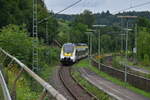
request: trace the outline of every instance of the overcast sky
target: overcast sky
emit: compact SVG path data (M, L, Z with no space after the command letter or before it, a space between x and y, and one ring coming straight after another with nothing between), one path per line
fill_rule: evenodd
M150 0L82 0L80 3L73 7L63 12L63 13L68 14L74 14L83 12L83 10L88 9L95 13L109 10L112 13L116 13L116 11L126 8L136 5L141 4L146 2L150 2ZM75 2L79 0L45 0L45 3L48 9L51 10L56 13L57 12L61 10ZM131 9L131 11L135 10L136 11L150 11L150 4L140 7Z

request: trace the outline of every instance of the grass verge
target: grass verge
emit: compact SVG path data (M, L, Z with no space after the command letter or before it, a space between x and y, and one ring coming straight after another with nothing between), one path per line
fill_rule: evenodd
M143 68L144 69L150 71L150 67L148 66L143 65L141 62L136 63L128 60L127 63L129 66L135 66L139 68ZM116 59L120 62L126 62L126 59L120 56L116 56Z
M29 75L28 76L26 72L23 72L23 73L17 82L16 88L17 100L37 100L41 93L42 93L42 88L43 90L42 86L35 81L34 84L35 84L32 88L31 85L31 77ZM53 71L55 68L56 63L54 63L50 65L43 65L44 67L39 74L40 77L44 79L44 80L48 82L51 76ZM11 91L13 84L13 83L16 77L16 73L18 73L20 69L19 70L16 66L14 67L10 70L9 70L6 68L5 70L7 71L8 79L8 83L9 83L8 85ZM35 91L34 89L33 91L33 87L36 87Z
M125 62L126 62L125 58L124 58L120 56L117 56L113 58L113 67L123 70L124 70ZM147 78L150 78L150 74L147 74L143 72L137 71L134 70L129 68L128 71L133 74ZM135 62L127 61L128 66L135 66L138 68L141 68L145 70L150 70L148 68L150 67L144 67L144 66L140 64L136 64L136 65L133 63ZM143 66L143 67L142 68L142 66Z
M96 73L100 76L118 85L125 87L134 92L142 95L146 97L150 98L150 93L148 92L146 92L140 89L134 87L129 84L128 84L113 77L105 73L98 70L98 69L91 65L89 65L89 63L87 59L86 59L84 60L83 60L76 64L75 66L80 67L84 67L88 68L92 71Z
M0 100L3 100L4 99L3 94L2 88L0 84Z
M100 100L110 100L112 99L108 96L110 95L108 95L102 91L98 89L98 88L91 84L86 80L83 78L82 77L78 71L74 70L72 72L72 76L76 79L79 84L83 86L86 90L93 94Z

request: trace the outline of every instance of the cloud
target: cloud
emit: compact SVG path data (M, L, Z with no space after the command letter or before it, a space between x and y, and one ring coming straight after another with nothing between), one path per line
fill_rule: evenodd
M112 12L115 11L126 8L130 7L132 4L132 6L134 5L143 3L149 1L147 0L82 0L80 3L73 7L63 12L64 13L72 14L77 13L81 13L84 9L88 9L94 12L99 12L109 10ZM77 1L78 0L45 0L45 2L47 6L47 8L50 10L54 10L52 11L57 12L65 8L71 4ZM137 10L149 10L150 8L149 6L143 7L145 6L138 8L134 9ZM132 10L134 10L133 8Z

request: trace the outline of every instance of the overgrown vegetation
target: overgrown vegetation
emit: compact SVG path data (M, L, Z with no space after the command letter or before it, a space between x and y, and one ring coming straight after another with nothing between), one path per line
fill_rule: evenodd
M25 30L25 26L9 25L1 29L0 36L0 47L1 47L5 50L11 54L16 57L25 64L31 69L32 65L32 42L33 38L28 36L27 30ZM42 43L42 42L38 44L39 54L39 64L40 72L38 73L40 76L41 77L47 81L49 81L49 79L55 67L54 67L56 63L54 62L57 62L59 57L58 58L59 52L59 48L47 46ZM24 73L20 79L18 80L16 89L17 93L17 99L20 100L37 99L40 93L39 91L42 90L41 86L37 85L36 89L36 93L33 89L35 87L31 87L31 77L26 75L28 73ZM12 90L13 83L16 77L16 73L18 73L18 71L15 71L20 69L19 65L17 68L16 66L11 70L10 70L6 68L7 75L9 78L9 85L8 85ZM12 70L15 69L14 71Z
M0 100L3 100L4 99L3 95L2 88L0 85Z
M29 100L29 99L31 100L38 99L42 92L42 88L43 89L40 85L36 83L35 85L35 82L33 87L37 86L36 87L36 89L32 88L31 82L31 78L28 74L24 72L21 76L17 82L16 87L17 100ZM20 69L19 65L17 68L16 65L15 65L10 69L5 68L7 69L5 69L7 73L8 81L9 84L8 85L10 90L12 90L14 83L14 81L17 76L16 72L17 73L18 73ZM40 78L41 77L48 82L51 76L53 71L55 68L55 63L57 62L52 62L54 63L48 66L44 65L45 66L43 70L41 70L40 74Z
M1 13L0 18L0 28L1 28L10 24L20 25L24 24L27 26L25 27L28 32L28 36L32 36L32 4L32 0L12 0L14 1L7 0L3 0L1 1L0 2L0 7L1 5L0 11ZM46 7L43 1L44 0L38 0L38 7L37 5L38 13L38 22L39 22L45 18L49 16L50 18L48 20L48 37L46 37L46 28L45 30L46 25L45 21L42 23L38 24L38 34L39 38L43 40L44 39L45 44L46 42L46 38L48 38L48 43L50 44L56 37L58 32L57 27L58 27L58 23L57 20L53 17L53 12L49 12Z
M146 66L150 66L150 51L149 53L150 49L150 44L149 46L150 40L150 34L148 26L147 28L141 27L138 35L138 45L137 49L138 47L137 52L138 56L138 60L142 62L142 64Z
M120 57L116 56L112 58L112 67L119 69L124 70L124 66L120 64L126 62L124 61L121 62L120 59Z
M138 68L136 69L141 68L141 70L144 70L142 69L150 71L150 67L146 67L140 64L135 64L134 62L127 60L123 57L119 56L114 56L116 57L113 57L112 63L112 67L119 69L123 71L124 71L124 69L127 63L127 66L132 66ZM142 72L134 70L130 68L129 67L127 71L133 74L147 78L150 78L150 74L149 74Z
M28 65L31 63L29 63L31 60L32 43L33 38L28 37L27 33L28 34L27 30L25 30L25 26L9 25L7 26L2 28L0 32L0 47L7 51L15 56L19 59L23 61L23 62Z
M95 96L100 100L112 100L107 94L100 90L96 87L83 78L82 77L79 72L75 71L76 69L72 72L72 76L76 79L78 83L84 87L87 91L91 93Z
M32 0L12 0L14 1L7 0L3 0L5 1L0 1L0 7L1 5L0 12L2 13L0 16L1 17L0 22L0 47L2 48L12 55L16 57L31 69L32 65L32 43L34 39L32 36ZM45 8L45 4L42 0L38 0L38 22L43 19L49 16L51 17L48 20L48 37L46 37L46 32L45 25L46 27L45 20L42 24L38 24L38 33L39 41L38 45L39 57L39 64L40 72L38 73L41 77L47 81L49 80L52 71L54 70L55 62L57 62L59 57L58 58L59 52L59 48L51 46L49 45L52 44L54 39L56 39L56 38L58 31L58 25L57 21L53 16L52 18L53 14L52 12L48 12L47 8ZM31 83L30 77L28 75L28 78L25 72L17 83L17 99L20 100L31 100L36 99L40 92L36 93L37 92L32 91L34 87L31 87L29 83ZM11 70L5 70L9 72L8 74L7 72L9 79L9 86L13 85L13 82L16 77L15 76L17 72L9 71ZM37 91L41 90L41 87L38 86L36 89ZM15 67L17 71L21 67ZM11 87L9 88L12 89Z

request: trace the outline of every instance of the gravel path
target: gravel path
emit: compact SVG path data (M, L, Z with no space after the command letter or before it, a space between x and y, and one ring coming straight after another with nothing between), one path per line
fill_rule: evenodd
M146 74L150 74L150 71L143 68L141 68L137 66L133 66L127 65L128 68L134 71ZM105 58L105 63L110 66L112 66L112 60L113 60L112 56ZM120 62L120 64L125 66L126 65L122 62Z
M134 66L129 66L127 67L135 71L146 74L150 74L150 71L149 71L145 69Z
M110 96L114 97L119 100L150 100L150 99L143 96L139 94L137 94L123 87L117 85L97 75L93 72L88 69L84 68L82 68L79 70L82 76L83 77L87 80L92 84L96 86L98 88L109 94Z

